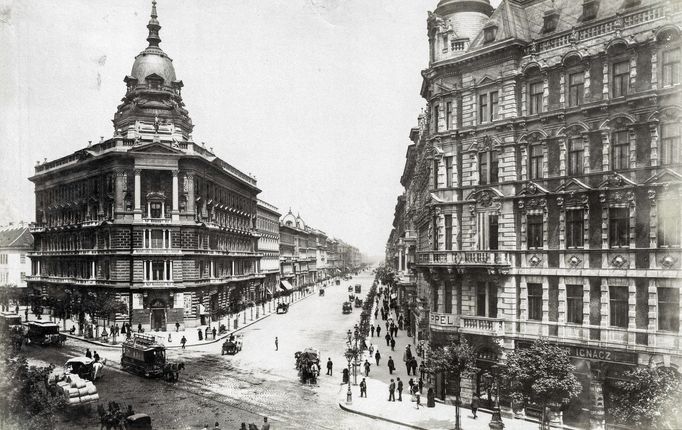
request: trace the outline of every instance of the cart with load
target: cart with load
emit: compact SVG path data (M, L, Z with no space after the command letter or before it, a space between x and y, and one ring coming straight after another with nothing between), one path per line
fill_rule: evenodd
M135 414L127 417L125 422L126 430L138 429L141 430L152 430L152 426L151 419L148 414Z
M67 361L64 366L64 371L66 375L76 375L85 380L94 381L98 378L102 378L102 372L105 362L105 360L96 361L90 358L82 356L72 358Z
M99 395L94 383L83 379L78 374L66 374L63 380L57 382L57 386L61 391L67 401L67 405L71 407L86 406L99 402Z
M162 376L168 381L174 382L178 380L180 371L184 369L184 363L172 363L167 361L166 356L166 348L161 339L155 336L141 333L135 333L131 338L122 343L122 352L121 363L123 370L133 373L139 374L149 377L155 377Z
M320 372L320 355L319 350L312 348L307 348L302 352L295 352L296 366L302 383L315 383Z
M289 308L289 305L290 304L281 302L277 305L276 312L278 314L283 313L287 313Z
M357 308L361 308L363 304L363 300L358 297L356 297L354 302L354 306Z
M241 334L235 335L233 334L223 343L221 351L221 355L230 354L228 355L233 355L240 351L241 351L243 343L243 335Z
M27 343L35 344L43 346L44 345L56 345L62 347L66 339L66 335L59 333L59 325L56 323L37 321L32 321L25 324L27 325L26 335Z

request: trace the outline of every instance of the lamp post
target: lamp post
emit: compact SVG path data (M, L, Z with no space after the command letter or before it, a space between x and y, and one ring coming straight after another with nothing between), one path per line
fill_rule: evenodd
M504 428L504 424L502 421L499 400L500 384L501 370L501 366L497 365L493 365L491 369L492 374L487 372L484 376L486 380L491 386L491 391L495 391L495 398L491 420L488 427L492 430L500 430Z
M348 405L352 404L352 395L350 378L351 366L354 356L352 348L352 332L348 329L347 336L347 344L348 348L345 354L348 362L347 396L346 400L346 404Z

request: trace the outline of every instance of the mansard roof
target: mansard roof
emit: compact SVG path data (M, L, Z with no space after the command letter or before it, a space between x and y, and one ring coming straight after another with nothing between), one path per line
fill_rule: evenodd
M32 250L33 246L33 238L27 226L20 225L16 226L0 227L0 248L9 249L21 249Z

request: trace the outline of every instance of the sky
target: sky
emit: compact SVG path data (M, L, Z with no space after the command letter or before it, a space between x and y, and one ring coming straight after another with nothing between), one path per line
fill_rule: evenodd
M205 142L222 159L257 178L261 198L278 207L283 215L290 209L311 226L354 245L367 255L382 255L390 231L409 139L408 135L426 101L420 98L421 70L428 66L427 11L435 8L438 0L228 0L218 1L158 0L161 47L173 60L177 77L184 81L183 99L195 126L193 133L194 142ZM151 0L0 0L0 184L0 223L34 220L34 193L29 179L38 160L59 158L114 134L111 119L125 91L124 76L130 72L135 56L145 48Z

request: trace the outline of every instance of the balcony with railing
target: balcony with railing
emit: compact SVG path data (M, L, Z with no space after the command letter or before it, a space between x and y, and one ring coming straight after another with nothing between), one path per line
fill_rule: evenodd
M465 333L489 335L495 336L504 334L505 330L505 320L501 318L495 318L475 316L466 316L462 315L460 318L460 332Z
M435 250L433 251L421 251L417 253L417 266L439 266L444 267L448 266L471 267L509 267L511 264L511 254L507 251L447 251Z

